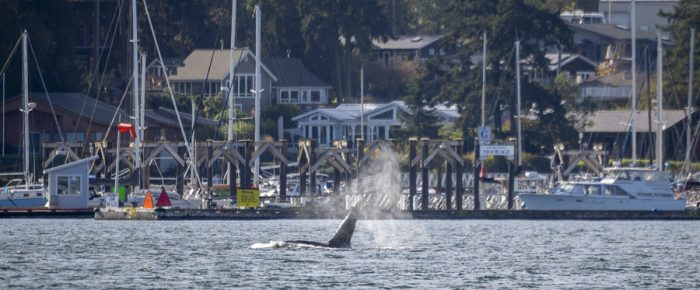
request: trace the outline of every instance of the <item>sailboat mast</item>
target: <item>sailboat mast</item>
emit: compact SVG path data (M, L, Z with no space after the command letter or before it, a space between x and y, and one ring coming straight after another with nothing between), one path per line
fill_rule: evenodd
M360 94L360 135L362 140L366 139L365 138L364 133L364 66L361 67L360 75L360 79L361 83L360 88L361 89Z
M138 135L140 137L140 141L142 141L144 137L145 127L145 102L146 94L145 90L146 86L146 71L147 57L145 52L140 52L141 60L141 69L140 73L141 78L140 97L139 102L140 100L140 112L138 116L139 120Z
M688 94L687 101L687 109L688 111L687 116L686 149L685 160L684 164L688 165L688 170L690 170L690 157L692 142L692 118L691 118L693 111L693 96L692 98L693 90L694 59L695 28L691 28L690 33L690 42L689 65Z
M632 102L631 106L632 108L632 112L630 121L632 145L632 164L636 166L637 160L637 138L635 122L636 117L637 113L637 92L636 49L636 7L635 9L636 2L635 0L631 0L631 5L630 9L631 19L631 58L632 66L631 64L632 86Z
M255 78L255 146L257 151L258 144L260 141L260 116L262 112L260 107L261 95L261 63L261 10L259 5L255 6L256 14L255 12L256 18L256 49ZM259 171L260 161L258 156L255 160L255 170L254 175L255 179L254 184L258 185L259 181Z
M140 128L140 121L139 116L140 112L139 91L139 80L138 51L137 19L137 13L136 0L131 0L132 24L131 26L132 30L132 72L133 84L132 88L133 104L133 112L135 127L137 130L135 141L135 160L136 174L140 184L141 163L140 152L141 143Z
M228 120L227 139L230 143L234 140L233 119L233 114L235 109L234 100L234 68L235 64L234 57L235 49L236 27L235 29L237 1L236 0L232 0L232 7L231 30L230 52L229 75L229 80L228 103ZM230 163L229 165L229 173L230 171Z
M515 42L516 50L516 73L517 95L516 115L517 135L517 161L518 166L522 166L522 142L521 113L521 93L520 70L520 42L519 40Z
M657 29L657 101L657 121L656 144L656 166L658 171L663 171L663 126L662 122L663 104L662 95L663 97L663 86L662 82L663 64L663 52L661 36L661 32Z
M234 130L233 126L234 122L234 112L235 108L234 97L234 89L237 87L234 81L235 62L234 58L235 54L236 22L237 0L232 0L231 30L230 51L229 73L228 108L227 137L228 142L234 142ZM237 176L231 176L233 172L230 161L227 165L227 173L229 176L229 183L234 184Z
M23 168L25 185L25 189L28 189L29 185L34 180L29 180L33 177L29 173L29 156L30 152L29 143L29 113L28 80L28 65L27 42L27 34L26 30L22 34L22 59L23 63L22 74L23 107L23 111L24 149L24 164Z

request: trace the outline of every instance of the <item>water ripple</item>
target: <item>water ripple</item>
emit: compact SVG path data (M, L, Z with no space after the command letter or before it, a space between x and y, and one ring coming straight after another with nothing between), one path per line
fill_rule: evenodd
M618 222L574 221L494 221L486 220L464 221L359 221L352 248L343 250L314 247L290 247L280 241L296 239L324 241L331 237L339 221L297 220L262 221L100 222L88 220L5 220L0 232L0 289L26 288L73 289L191 288L298 289L341 288L345 289L448 288L700 288L697 244L700 222L622 221Z

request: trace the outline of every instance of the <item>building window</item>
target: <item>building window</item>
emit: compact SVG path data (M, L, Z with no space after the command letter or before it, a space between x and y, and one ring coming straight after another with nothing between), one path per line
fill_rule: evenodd
M234 82L236 85L235 96L239 98L245 97L243 98L254 98L255 94L251 91L254 90L254 75L239 75L234 78Z
M80 176L57 176L57 193L60 195L77 195L81 194L80 185Z
M311 91L311 102L314 103L321 103L321 92L319 91Z
M93 141L102 141L102 132L92 132L91 135L90 140Z
M299 103L299 92L297 91L291 91L290 94L290 103Z
M328 143L327 126L319 126L320 133L320 137L319 144L325 145L329 144Z
M66 132L65 139L69 142L81 142L85 141L85 132L75 131L73 132Z
M434 55L435 53L435 49L431 49L433 48L429 49L429 55Z
M280 93L280 103L289 103L290 101L289 97L290 97L289 91L283 90Z

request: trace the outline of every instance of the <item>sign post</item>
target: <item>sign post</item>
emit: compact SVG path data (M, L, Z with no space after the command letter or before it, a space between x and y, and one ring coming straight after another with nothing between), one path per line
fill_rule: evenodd
M481 160L487 159L486 158L491 155L500 156L505 156L509 160L513 160L515 154L514 145L482 145L478 148L480 149L479 156Z
M487 126L483 126L478 128L478 136L479 144L481 145L488 144L491 142L492 138L492 133L490 127Z

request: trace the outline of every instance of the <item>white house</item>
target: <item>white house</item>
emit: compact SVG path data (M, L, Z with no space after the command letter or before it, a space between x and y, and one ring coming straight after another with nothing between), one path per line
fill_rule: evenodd
M360 128L361 123L362 105L358 104L342 104L337 107L316 109L292 118L301 130L301 137L315 139L320 146L330 146L333 140L343 139L348 140L355 140L362 137L368 141L390 139L390 129L403 126L401 115L409 113L409 108L403 101L394 101L386 104L364 104L364 128ZM439 119L441 123L454 123L459 116L455 107L440 106L434 107L434 112Z

